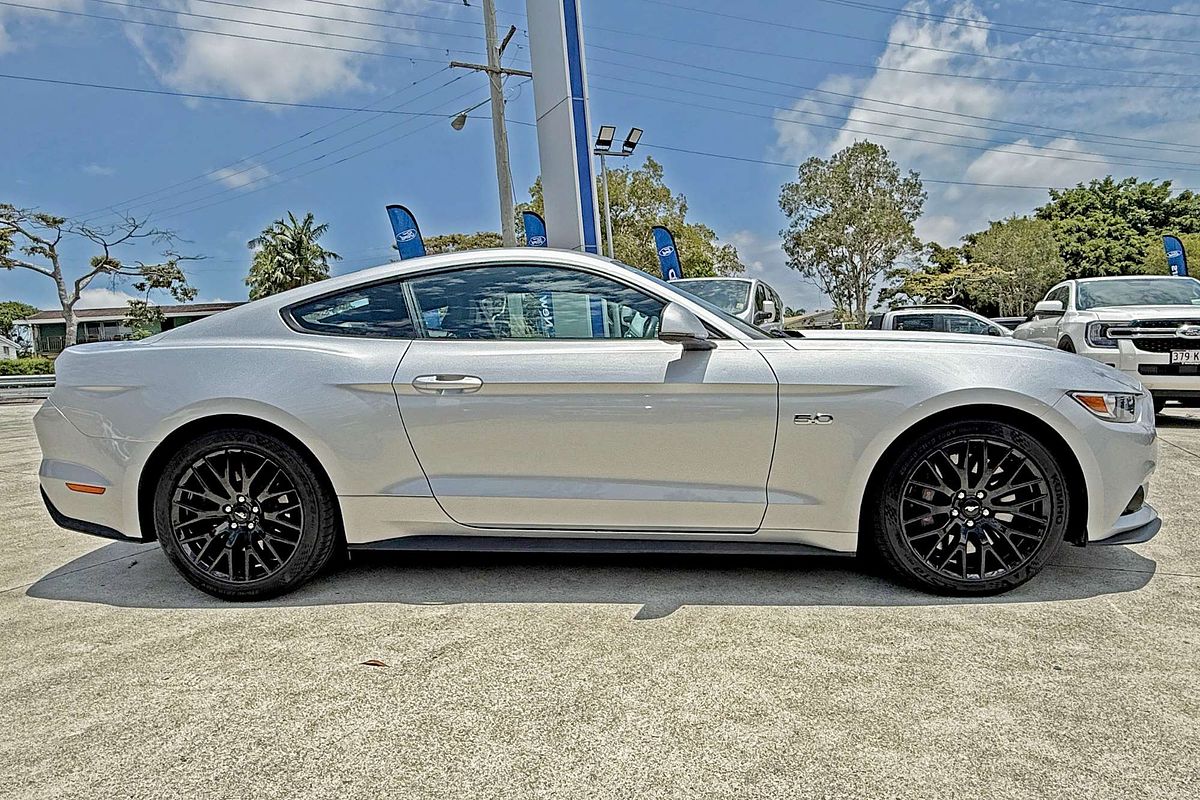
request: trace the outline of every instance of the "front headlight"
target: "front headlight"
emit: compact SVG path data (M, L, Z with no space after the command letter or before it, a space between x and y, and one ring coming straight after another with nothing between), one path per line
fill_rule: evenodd
M1109 421L1125 423L1133 422L1138 418L1137 409L1139 395L1131 393L1108 393L1086 392L1069 392L1071 397L1097 417Z
M1095 322L1087 324L1086 333L1086 339L1089 345L1098 348L1107 348L1114 349L1118 347L1117 340L1107 337L1107 332L1111 323Z

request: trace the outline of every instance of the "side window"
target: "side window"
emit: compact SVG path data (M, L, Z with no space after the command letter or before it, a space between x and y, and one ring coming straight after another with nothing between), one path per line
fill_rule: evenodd
M506 265L470 268L432 274L409 281L425 335L431 338L489 339L569 339L656 338L664 302L604 277L569 269L541 266Z
M991 326L980 320L963 315L952 314L944 317L946 332L952 333L975 334L980 335L989 333Z
M920 331L937 331L937 321L935 315L931 314L905 314L903 315L896 315L893 320L893 329L897 330Z
M291 307L290 314L296 325L305 330L317 333L383 338L415 338L416 332L408 312L401 282L391 282L352 289L345 292L316 299Z

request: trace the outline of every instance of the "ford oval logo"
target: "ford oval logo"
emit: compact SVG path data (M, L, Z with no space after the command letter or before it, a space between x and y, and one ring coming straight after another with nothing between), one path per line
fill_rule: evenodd
M667 257L671 255L674 251L673 247L667 246L662 248L658 251L660 256Z
M542 247L546 246L547 241L546 236L536 235L529 238L529 245L536 247Z
M1177 328L1175 333L1177 337L1187 339L1200 339L1200 325L1184 325Z
M413 228L410 228L402 231L396 235L397 242L410 242L416 239L418 235L417 230Z

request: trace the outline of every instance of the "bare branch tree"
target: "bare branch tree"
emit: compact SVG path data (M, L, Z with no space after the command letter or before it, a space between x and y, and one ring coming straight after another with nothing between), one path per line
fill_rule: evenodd
M56 286L66 325L64 345L68 347L76 344L78 319L75 309L84 291L99 276L136 279L152 288L168 290L178 299L194 297L196 291L189 286L180 264L202 257L181 255L174 247L181 240L174 232L153 227L147 221L128 216L111 225L96 225L83 221L73 221L37 210L0 203L0 269L26 269L51 278ZM68 278L60 248L66 241L86 244L93 252L87 263L73 280ZM123 262L113 253L119 248L130 248L138 245L150 245L160 248L160 260L150 263L138 260Z

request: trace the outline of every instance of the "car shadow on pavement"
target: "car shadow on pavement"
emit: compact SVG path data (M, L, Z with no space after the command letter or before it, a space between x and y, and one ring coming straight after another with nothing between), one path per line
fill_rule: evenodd
M1149 583L1157 564L1126 547L1062 547L1042 574L1023 586L998 598L945 598L916 591L874 574L856 559L835 557L621 556L449 553L354 553L348 563L293 593L271 601L238 606L292 607L366 603L441 605L484 603L560 603L641 605L636 619L664 618L683 606L926 606L972 604L1008 604L1079 599L1138 590ZM29 597L140 608L234 608L192 588L174 571L156 544L112 543L60 567L26 589Z

